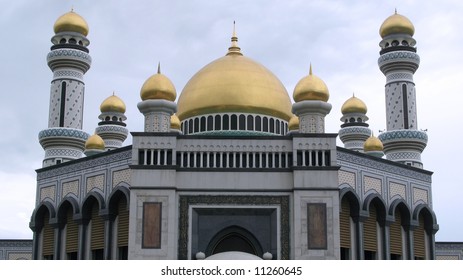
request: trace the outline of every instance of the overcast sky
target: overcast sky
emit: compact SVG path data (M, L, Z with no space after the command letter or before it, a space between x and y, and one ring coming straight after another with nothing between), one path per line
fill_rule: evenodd
M0 17L0 79L1 83L0 106L1 119L0 196L0 239L32 238L32 233L28 226L35 204L36 188L36 169L41 167L44 154L37 137L40 130L47 128L50 84L53 75L46 63L46 56L49 51L54 23L58 17L73 9L88 21L92 66L85 76L86 90L85 94L84 130L92 134L98 122L99 104L114 91L127 105L127 124L130 131L143 131L143 118L135 105L140 101L139 91L145 80L155 73L160 60L162 72L169 77L176 87L178 96L190 77L209 62L224 55L229 47L234 22L243 54L263 64L281 79L291 97L295 84L308 73L311 62L315 74L324 80L330 91L330 99L333 109L326 119L326 132L337 133L340 127L340 107L353 93L368 105L369 125L376 132L386 129L384 93L385 78L376 64L379 54L379 27L386 18L394 13L395 8L413 22L421 64L414 77L417 94L418 127L428 130L429 142L422 156L425 169L433 171L433 206L440 229L436 236L436 241L463 241L463 206L462 161L461 142L463 59L462 50L463 38L458 30L463 26L463 0L422 1L405 0L337 1L278 1L274 0L196 1L171 0L167 1L53 0L36 1L16 0L1 0ZM131 144L130 137L124 144Z

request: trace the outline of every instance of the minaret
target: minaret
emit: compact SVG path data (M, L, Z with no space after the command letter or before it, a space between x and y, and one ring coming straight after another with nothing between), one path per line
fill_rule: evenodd
M379 135L379 139L382 141L387 159L420 168L423 167L421 160L421 154L427 144L427 135L424 131L418 130L415 85L413 80L413 76L419 65L420 59L416 51L414 35L414 27L409 19L397 13L396 10L395 14L387 18L381 26L380 33L382 40L379 44L381 48L378 64L380 69L386 77L385 93L386 103L387 131Z
M364 143L371 134L371 131L367 122L368 118L366 115L367 111L367 107L363 101L354 95L344 103L341 108L341 113L344 115L340 118L343 123L339 132L339 136L344 145L345 148L355 151L363 152Z
M101 113L99 116L100 121L95 131L104 141L106 150L111 150L116 149L121 147L128 135L128 130L124 121L127 119L125 115L126 107L125 103L117 96L113 93L112 95L107 98L101 103L100 108Z
M87 47L90 42L86 37L89 30L86 21L79 15L73 11L63 14L55 23L54 28L55 35L51 39L53 44L47 58L48 65L53 73L53 79L51 84L48 129L42 130L39 134L39 141L45 151L45 156L42 167L46 167L82 157L85 143L89 135L82 130L83 120L84 98L84 93L85 85L83 79L85 73L89 70L91 63L91 58Z
M170 80L165 75L161 74L160 66L158 63L158 72L147 79L143 85L140 94L142 101L137 104L139 110L145 117L144 132L170 132L171 128L170 125L171 117L177 110L177 106L175 102L176 96L176 91L174 86Z
M299 133L325 133L325 116L330 112L332 107L330 103L327 103L329 96L329 92L325 83L319 78L312 73L312 66L310 65L309 75L302 78L296 85L293 94L294 103L292 109L293 113L299 118Z

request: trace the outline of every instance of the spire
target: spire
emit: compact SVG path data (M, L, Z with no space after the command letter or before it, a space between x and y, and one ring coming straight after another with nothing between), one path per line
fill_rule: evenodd
M312 75L312 65L310 62L309 75Z
M231 45L228 49L228 51L227 55L242 55L241 50L237 43L238 41L238 39L236 33L235 20L233 23L233 31L231 39Z
M157 73L160 74L161 74L160 63L161 62L158 62L158 66Z

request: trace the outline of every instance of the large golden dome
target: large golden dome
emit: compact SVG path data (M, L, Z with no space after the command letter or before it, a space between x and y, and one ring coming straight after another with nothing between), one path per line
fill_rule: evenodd
M205 66L191 78L184 88L178 100L178 117L182 120L193 116L212 113L233 112L253 113L273 116L281 118L287 121L291 118L291 101L287 92L283 85L275 75L262 65L242 55L239 48L236 43L237 39L235 35L232 36L232 44L227 55L212 62Z
M329 92L327 87L323 80L316 76L312 74L312 66L310 66L309 75L302 78L296 85L293 94L293 98L295 102L307 100L318 100L322 101L327 102L329 98Z
M413 25L411 21L406 17L397 13L397 10L393 15L389 16L383 23L380 28L379 32L382 38L383 38L391 34L398 33L404 33L413 36L415 30Z
M100 110L102 113L111 112L118 112L124 114L126 110L126 106L124 102L118 97L113 93L113 95L108 97L102 102L100 106Z
M88 138L85 144L85 149L88 150L104 150L105 148L105 144L103 139L97 134L94 134Z
M383 145L380 139L372 135L364 142L364 151L367 152L383 151Z
M346 101L342 106L341 110L342 114L355 113L367 114L367 107L365 103L360 99L356 97L354 95Z
M72 10L71 11L63 15L57 19L54 25L54 30L55 34L61 32L76 32L82 34L87 37L89 30L89 29L88 25L84 18L83 18Z
M155 99L163 99L171 101L175 101L176 97L176 91L175 87L168 77L162 74L160 70L160 65L158 65L158 72L147 79L143 85L141 89L140 94L142 100Z

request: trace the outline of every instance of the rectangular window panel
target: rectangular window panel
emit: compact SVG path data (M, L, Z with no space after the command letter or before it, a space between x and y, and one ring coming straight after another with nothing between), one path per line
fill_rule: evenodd
M308 244L308 249L327 249L327 237L326 204L324 203L307 203L307 210Z
M143 205L143 225L142 248L161 248L161 220L162 216L161 209L162 203L145 202Z

